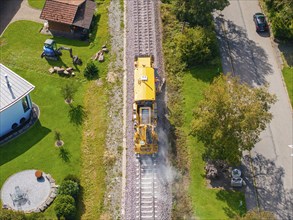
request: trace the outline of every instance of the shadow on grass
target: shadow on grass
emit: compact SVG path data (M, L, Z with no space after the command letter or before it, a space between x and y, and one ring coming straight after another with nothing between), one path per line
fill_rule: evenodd
M70 159L71 155L69 151L65 148L63 146L59 148L59 156L63 161L67 163L68 162L70 162Z
M282 53L284 57L284 58L289 66L293 66L293 41L289 42L290 41L286 41L278 43L278 47L279 49Z
M218 200L225 201L228 207L223 207L224 211L229 218L232 218L238 215L241 215L245 214L246 210L245 203L245 199L243 193L232 190L220 190L216 195Z
M94 41L95 38L96 40L97 29L98 31L98 26L100 19L101 15L99 14L97 14L93 16L92 22L90 28L90 39L89 37L90 42Z
M190 71L191 75L195 78L204 82L211 83L215 77L219 76L220 68L221 65L220 64L218 65L211 65L208 67L203 65L198 67L191 68Z
M79 184L80 189L79 194L77 200L77 209L76 218L74 219L78 220L82 219L82 215L86 212L86 208L83 200L84 194L84 188L80 185Z
M87 47L89 44L89 42L85 41L78 40L66 38L64 37L55 36L52 38L57 44L57 48L58 48L62 46L68 47L72 46L77 47ZM73 48L73 53L75 52Z
M82 124L86 118L87 116L86 111L85 111L83 106L79 105L76 106L70 105L71 109L70 107L69 114L70 122L78 126L82 125Z
M62 60L60 56L58 59L59 60L52 60L44 58L42 59L45 59L48 63L50 66L55 66L62 67L62 66L67 68L68 67L67 64L65 64Z
M47 128L42 126L39 120L38 120L32 128L14 140L0 147L0 166L12 160L25 152L35 145L51 132L51 130Z

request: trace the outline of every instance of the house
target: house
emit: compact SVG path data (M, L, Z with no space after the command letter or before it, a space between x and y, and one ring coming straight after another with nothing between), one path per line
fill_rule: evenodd
M61 36L69 38L79 39L83 40L88 38L89 31L90 27L96 7L96 3L92 1L88 0L46 0L46 1L41 13L40 18L48 21L48 30L55 36Z
M30 119L32 108L32 102L29 94L35 87L30 83L15 73L11 70L0 63L0 139L20 126L26 123Z

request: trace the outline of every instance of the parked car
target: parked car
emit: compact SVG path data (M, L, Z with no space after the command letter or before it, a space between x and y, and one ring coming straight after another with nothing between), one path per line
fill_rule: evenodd
M255 13L253 17L254 22L256 27L256 31L259 32L264 32L269 30L269 27L265 17L263 13Z

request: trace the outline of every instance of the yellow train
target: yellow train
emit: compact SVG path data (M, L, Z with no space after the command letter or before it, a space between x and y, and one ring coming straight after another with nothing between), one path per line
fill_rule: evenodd
M134 150L137 155L155 155L158 151L158 136L156 127L157 125L157 110L156 95L159 89L159 77L157 73L157 70L153 68L153 60L151 56L146 57L137 57L135 61L134 80L134 93L133 114L133 118L135 131L134 138L134 143L135 145Z

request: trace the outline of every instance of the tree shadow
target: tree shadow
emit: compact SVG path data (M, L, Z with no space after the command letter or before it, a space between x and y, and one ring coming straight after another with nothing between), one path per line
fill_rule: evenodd
M283 41L278 43L278 48L282 53L288 65L292 67L293 65L293 41Z
M254 172L254 176L257 185L256 188L257 193L260 207L264 210L270 211L274 213L277 217L277 219L292 219L293 209L293 189L288 190L284 188L283 182L284 174L284 170L282 167L278 167L273 160L265 158L262 154L258 154L250 159L249 159L252 165Z
M87 116L87 115L86 111L85 111L83 106L79 105L75 106L71 105L70 106L69 115L68 113L70 120L70 122L78 126L82 125Z
M77 200L77 209L76 218L74 219L78 220L82 219L82 215L86 212L86 208L84 202L84 188L80 185L79 184L80 189L79 194Z
M67 163L68 162L70 162L70 159L71 155L69 151L65 148L63 146L59 148L59 156L63 161Z
M211 83L212 83L215 77L219 76L220 71L220 64L218 65L210 65L202 67L194 67L190 69L190 72L193 77L200 80L204 82Z
M39 120L31 127L33 128L30 129L24 134L9 142L5 144L0 147L0 166L10 161L24 153L32 147L34 146L46 136L51 132L51 130L47 128L42 126Z
M228 207L223 207L223 209L226 214L229 218L232 218L236 216L238 212L241 215L245 213L246 212L246 208L244 204L244 198L241 198L239 193L239 196L236 197L231 194L234 194L238 192L234 191L221 190L217 192L216 196L218 200L224 201L226 202ZM240 197L241 199L239 200Z
M234 73L232 75L239 76L240 80L252 86L258 85L262 85L266 83L266 75L273 73L272 67L268 62L268 57L265 51L260 47L253 41L248 38L247 33L245 29L235 24L231 20L226 20L222 17L216 17L215 19L217 38L219 42L220 46L220 51L222 60L223 72L225 73L230 72Z

